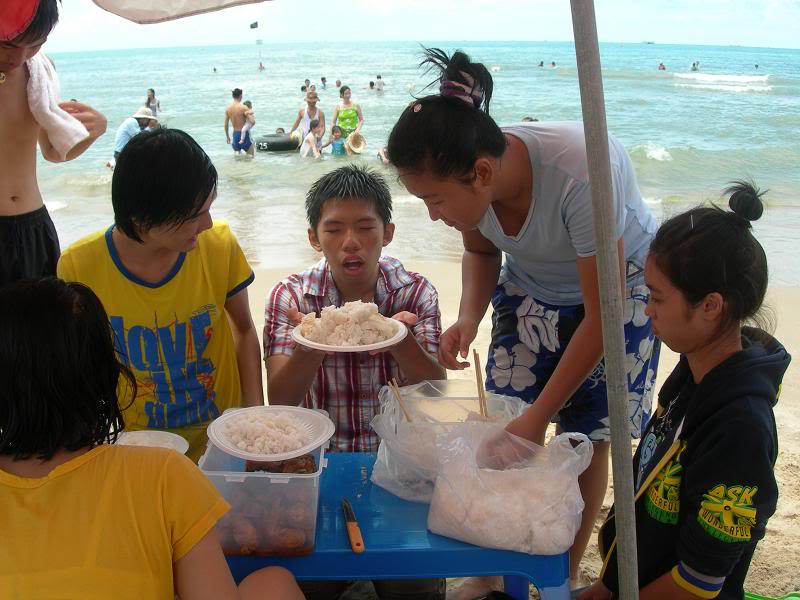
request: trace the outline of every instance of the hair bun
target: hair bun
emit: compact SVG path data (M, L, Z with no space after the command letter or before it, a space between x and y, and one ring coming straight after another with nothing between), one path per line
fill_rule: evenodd
M438 82L440 86L440 96L456 98L472 108L480 109L488 114L493 90L493 80L489 71L482 63L472 62L469 56L458 49L451 55L438 48L427 48L423 46L425 59L420 63L421 67L427 66L427 72L432 70L438 73L437 79L428 86L429 87Z
M729 206L736 215L748 221L756 221L762 216L764 207L761 198L765 192L760 191L753 183L742 181L734 181L731 186L726 189L724 193L730 195L729 202Z

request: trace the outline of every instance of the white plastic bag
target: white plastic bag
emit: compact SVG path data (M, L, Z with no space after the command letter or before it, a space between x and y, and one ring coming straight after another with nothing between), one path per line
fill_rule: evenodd
M579 528L584 505L578 484L578 477L590 464L593 446L584 434L565 433L553 438L545 448L506 432L499 425L466 423L441 439L440 471L436 482L428 518L428 529L434 533L486 547L543 555L559 554L569 549ZM503 462L504 469L488 468L486 464L496 466Z
M436 443L437 436L448 433L462 422L481 419L477 411L474 382L431 381L405 387L400 390L412 418L409 422L388 387L383 387L379 394L380 410L370 424L381 439L371 479L373 483L406 500L418 502L430 502L438 470L439 452ZM504 426L529 406L520 399L486 392L487 408L492 421Z

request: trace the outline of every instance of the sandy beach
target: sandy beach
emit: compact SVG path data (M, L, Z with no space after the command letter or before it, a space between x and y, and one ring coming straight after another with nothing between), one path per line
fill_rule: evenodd
M749 572L746 587L747 591L769 596L780 596L800 589L800 570L796 565L800 564L800 475L800 414L793 408L800 393L797 369L792 364L784 379L781 398L775 411L779 432L780 452L776 468L780 491L777 513L770 520L766 538L760 543ZM406 269L424 274L438 289L443 329L453 323L457 317L461 286L460 264L451 262L407 262ZM800 356L800 313L792 309L800 303L800 288L770 288L767 301L776 321L776 336L794 357ZM302 270L309 265L297 265L291 269L257 269L255 283L248 288L251 308L257 329L261 334L264 320L263 311L266 294L275 283L288 274ZM581 568L583 577L589 582L597 576L601 563L595 544L591 542ZM488 312L482 321L474 347L484 356L487 351L491 326L490 317ZM677 362L677 355L663 347L659 368L658 387ZM474 379L474 370L470 368L460 372L449 372L448 377ZM613 500L613 486L609 480L609 489L604 503L603 514L607 512Z

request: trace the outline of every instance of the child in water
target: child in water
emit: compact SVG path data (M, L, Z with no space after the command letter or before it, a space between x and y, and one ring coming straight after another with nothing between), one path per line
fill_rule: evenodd
M241 138L244 139L249 131L250 132L256 123L254 112L252 106L252 101L247 100L242 103L249 109L244 112L245 119L245 123L242 129Z
M762 215L761 193L750 184L738 182L727 190L731 212L715 207L699 207L671 218L658 229L645 266L645 280L651 294L646 310L657 336L681 357L678 364L662 386L655 413L634 456L636 529L639 586L642 598L742 598L744 581L758 541L764 537L768 520L775 512L778 495L774 466L779 448L773 406L777 403L782 379L791 359L782 344L759 327L744 325L758 323L769 274L765 252L752 233L751 223ZM579 595L579 600L605 600L618 592L614 507L598 535L603 564L599 581Z
M302 157L306 157L310 154L315 158L319 158L321 155L321 138L324 132L320 126L320 122L318 119L314 119L309 123L310 130L303 141L300 150L300 154Z
M334 126L332 129L332 135L328 142L321 147L321 150L330 145L331 147L331 154L337 156L343 156L352 154L348 144L342 137L342 129L338 126Z

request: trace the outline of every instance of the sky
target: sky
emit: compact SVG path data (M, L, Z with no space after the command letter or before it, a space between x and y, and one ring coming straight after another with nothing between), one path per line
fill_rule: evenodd
M266 43L358 41L569 41L573 39L569 0L277 0L243 6L157 25L137 25L102 10L90 0L62 0L61 19L46 45L49 52L89 51L94 50L253 43L259 37ZM800 0L595 0L599 40L603 42L641 42L793 48L799 48ZM258 20L259 28L251 31L248 25Z

